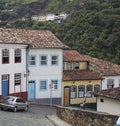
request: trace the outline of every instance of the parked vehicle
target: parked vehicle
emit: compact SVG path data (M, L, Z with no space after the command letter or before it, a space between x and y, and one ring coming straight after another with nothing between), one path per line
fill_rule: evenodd
M18 110L23 110L28 111L29 107L28 103L25 101L20 97L11 96L7 96L7 97L1 100L0 102L0 106L1 110L13 110L15 112Z

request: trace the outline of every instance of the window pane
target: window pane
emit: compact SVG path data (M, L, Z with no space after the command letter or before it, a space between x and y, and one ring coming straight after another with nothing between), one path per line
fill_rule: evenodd
M85 86L84 85L80 85L78 88L78 97L80 98L84 97L85 93Z
M47 65L47 56L40 56L40 65Z
M71 86L71 98L76 98L77 87L75 86Z
M45 81L40 81L40 90L46 90L47 88L47 82Z
M29 59L29 64L31 65L35 65L36 63L36 57L34 56L30 56Z
M21 74L15 74L15 85L20 85L21 83Z
M3 49L2 52L2 63L9 63L9 50L7 49Z
M51 63L53 65L57 65L58 63L58 56L52 56Z
M86 97L92 97L92 93L93 87L92 85L87 85L87 88Z
M16 49L15 52L15 63L21 62L21 50L20 49Z
M94 92L100 91L100 85L94 85Z
M114 86L114 79L108 79L107 82L107 86L108 90L109 88L113 88Z
M58 80L52 80L51 83L54 84L54 89L57 90L58 88Z
M67 70L72 70L72 63L67 63Z
M75 65L75 69L79 69L79 62L76 62Z

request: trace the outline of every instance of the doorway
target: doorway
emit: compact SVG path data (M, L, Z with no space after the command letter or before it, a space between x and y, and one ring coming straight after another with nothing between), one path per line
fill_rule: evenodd
M2 74L2 97L4 98L9 95L9 75L8 74L4 74L3 76Z
M68 86L66 87L64 87L64 105L66 106L70 104L70 87Z

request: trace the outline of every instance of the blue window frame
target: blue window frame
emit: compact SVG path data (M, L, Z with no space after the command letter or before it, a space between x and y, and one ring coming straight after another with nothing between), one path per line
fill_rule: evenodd
M58 88L58 80L51 80L51 84L55 85L54 86L54 90L57 90Z
M34 55L30 55L29 58L29 65L31 66L35 66L36 64L36 56Z
M40 90L44 91L47 90L47 81L46 80L42 80L41 82L40 80Z
M40 55L39 59L40 63L40 65L47 65L47 61L48 63L47 59L47 55Z
M51 65L58 65L58 56L57 55L53 55L52 57L51 55Z

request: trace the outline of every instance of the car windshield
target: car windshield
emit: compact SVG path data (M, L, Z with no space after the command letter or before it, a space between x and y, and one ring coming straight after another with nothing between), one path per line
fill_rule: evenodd
M5 100L9 102L15 101L13 100L15 99L11 97L7 97L3 100Z

